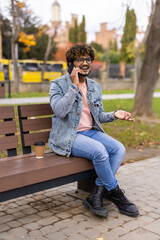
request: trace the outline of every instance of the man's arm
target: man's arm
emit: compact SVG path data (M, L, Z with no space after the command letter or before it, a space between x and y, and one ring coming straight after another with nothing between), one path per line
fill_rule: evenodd
M114 112L114 116L118 119L123 120L135 122L135 119L133 118L131 118L131 113L127 112L123 110L118 110Z
M119 110L111 112L104 112L102 101L102 97L101 98L99 110L99 119L100 123L112 122L113 121L117 119L129 121L135 122L135 119L133 118L131 118L131 113L127 112L123 110ZM99 86L100 95L102 96L102 92L100 85Z
M50 104L52 109L54 113L57 117L64 118L70 111L72 107L76 97L77 91L78 93L78 88L73 84L69 87L67 92L64 96L64 94L60 86L54 81L53 81L50 86L50 90L49 94L50 98Z

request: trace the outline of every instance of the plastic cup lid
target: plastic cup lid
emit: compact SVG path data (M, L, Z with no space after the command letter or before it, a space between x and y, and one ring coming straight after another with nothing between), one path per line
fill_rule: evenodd
M34 145L37 146L44 146L45 144L45 143L41 141L42 142L35 142Z

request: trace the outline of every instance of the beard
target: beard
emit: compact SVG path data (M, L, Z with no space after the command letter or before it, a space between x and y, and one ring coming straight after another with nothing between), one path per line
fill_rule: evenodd
M79 76L81 76L85 77L89 75L91 71L90 71L87 73L82 74L84 73L78 73Z

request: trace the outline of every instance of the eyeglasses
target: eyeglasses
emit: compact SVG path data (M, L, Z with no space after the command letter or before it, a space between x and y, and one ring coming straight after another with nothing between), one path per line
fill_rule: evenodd
M79 58L75 60L80 64L83 64L86 60L87 64L91 64L92 62L91 58Z

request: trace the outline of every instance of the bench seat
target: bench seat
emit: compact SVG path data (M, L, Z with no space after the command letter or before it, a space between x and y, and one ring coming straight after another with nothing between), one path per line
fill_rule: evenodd
M47 145L50 130L52 123L51 119L53 113L49 104L38 104L34 105L26 105L18 106L18 112L23 155L17 155L18 140L16 132L16 124L13 106L0 107L0 150L7 150L9 156L1 159L0 160L0 202L44 190L73 182L77 182L77 188L90 192L95 184L96 174L91 161L83 158L73 157L65 157L58 155L51 151L45 151L44 159L36 159L35 153L32 153L32 147L36 141L42 141Z
M88 179L88 173L92 178L95 174L93 167L92 162L86 159L82 158L71 157L67 158L67 157L60 156L50 151L46 151L43 159L36 159L35 155L34 153L23 155L16 156L8 158L4 158L0 160L0 201L2 201L4 196L6 199L10 199L16 196L20 196L42 190L56 186L71 182L85 179L87 177ZM22 190L24 187L24 191ZM28 188L25 187L28 186Z

